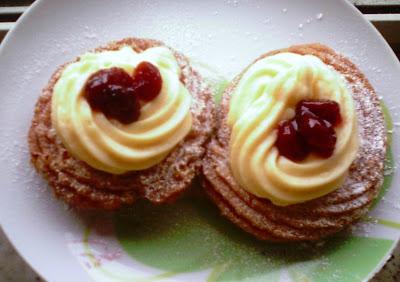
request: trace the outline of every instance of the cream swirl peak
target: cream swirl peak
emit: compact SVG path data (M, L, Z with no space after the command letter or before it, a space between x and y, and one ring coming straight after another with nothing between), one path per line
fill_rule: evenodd
M188 133L192 127L191 104L191 95L180 80L180 68L172 52L167 47L154 47L137 54L131 47L127 46L115 51L105 51L97 53L87 53L81 56L78 61L67 66L62 73L54 88L52 100L52 123L66 148L75 157L85 162L94 168L115 174L121 174L129 171L142 170L153 166L162 161L169 153ZM129 124L122 124L115 120L109 119L101 112L93 111L84 97L84 86L90 75L102 69L117 67L124 69L127 73L132 74L136 66L143 61L150 62L159 69L163 81L160 94L152 101L142 105L139 120Z
M274 204L282 206L304 202L324 195L338 188L343 182L351 164L355 158L358 150L358 142L357 119L352 96L346 87L345 81L339 74L316 57L311 55L302 55L291 53L280 53L257 61L246 70L239 81L231 97L228 123L231 128L230 155L230 164L233 175L243 188L254 195L271 200ZM301 162L294 162L280 155L275 145L277 137L277 128L280 121L293 118L296 104L303 99L327 99L335 101L340 105L342 121L336 128L337 142L332 157L324 159L311 155Z

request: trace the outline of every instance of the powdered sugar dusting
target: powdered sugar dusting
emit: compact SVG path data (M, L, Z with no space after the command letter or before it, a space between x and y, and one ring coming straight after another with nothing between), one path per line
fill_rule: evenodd
M323 13L319 13L316 15L316 19L318 20L322 20L324 16L324 14Z
M324 237L324 231L328 233L341 229L363 215L372 201L376 197L383 180L383 172L386 149L386 134L384 121L380 106L379 99L360 72L348 61L322 45L292 46L289 51L301 54L311 54L319 56L323 61L338 69L347 82L347 87L354 99L357 116L360 140L359 151L346 179L344 184L337 190L323 197L297 205L282 207L273 206L269 201L264 201L244 191L235 180L230 170L228 160L225 156L229 155L228 151L230 130L226 124L226 118L229 107L229 95L240 77L233 81L230 88L225 93L222 103L222 109L219 113L221 122L218 133L218 142L211 142L208 157L204 162L204 172L210 184L206 184L206 189L222 210L223 214L247 231L263 239L283 238L283 240L313 240L317 237ZM333 229L326 229L328 226Z

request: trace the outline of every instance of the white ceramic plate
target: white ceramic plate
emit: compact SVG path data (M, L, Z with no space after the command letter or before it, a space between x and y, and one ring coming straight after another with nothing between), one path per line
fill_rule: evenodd
M386 195L371 211L370 216L355 226L349 235L321 242L313 246L294 244L281 246L256 242L219 217L215 208L203 201L183 200L175 205L152 210L149 206L142 204L124 215L92 216L85 221L54 198L44 181L30 167L26 138L35 102L41 90L57 66L76 57L87 50L112 40L131 36L161 39L193 59L212 67L219 73L229 79L259 55L267 51L298 43L321 42L350 57L365 73L391 112L395 126L399 121L397 106L400 102L400 66L392 51L372 26L348 2L335 0L283 1L208 0L196 1L110 1L90 0L84 1L40 0L19 20L17 26L6 38L0 50L0 188L0 213L2 226L15 247L34 269L49 281L86 281L90 278L105 281L301 281L308 278L317 281L355 281L368 279L383 265L399 238L400 217L399 213L400 179L389 166L386 170ZM392 146L394 156L398 155L400 144L395 137ZM216 71L202 70L212 76Z

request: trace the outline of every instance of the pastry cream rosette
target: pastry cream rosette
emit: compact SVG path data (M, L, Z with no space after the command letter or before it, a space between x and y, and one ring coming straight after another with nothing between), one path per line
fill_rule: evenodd
M230 167L235 178L245 190L259 197L271 200L274 204L284 206L304 202L325 195L340 187L346 176L350 166L355 158L358 150L357 118L352 97L347 88L344 79L335 71L326 65L317 57L310 55L300 55L292 53L282 53L259 60L246 70L231 97L228 123L232 130L230 142ZM329 99L337 102L340 106L342 121L335 129L337 137L336 147L331 157L326 159L311 155L301 162L294 162L280 155L275 145L277 137L277 128L280 121L293 117L296 104L303 99Z
M81 56L78 61L67 66L56 83L52 99L52 122L65 147L75 157L87 163L96 169L115 174L121 174L129 171L142 170L153 166L162 161L169 153L190 131L192 124L192 118L190 110L191 102L191 95L180 80L180 68L172 52L167 47L154 47L137 54L131 47L127 46L115 51L105 51L98 53L87 53ZM93 111L84 96L84 86L90 75L102 69L117 67L124 69L127 73L132 74L136 66L143 61L147 61L158 67L163 81L160 94L152 101L142 105L139 120L129 124L122 124L115 120L110 120L101 112Z

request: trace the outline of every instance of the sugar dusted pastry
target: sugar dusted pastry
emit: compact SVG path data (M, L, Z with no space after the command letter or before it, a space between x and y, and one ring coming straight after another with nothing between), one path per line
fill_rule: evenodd
M384 121L378 97L369 82L357 67L347 59L320 43L294 46L264 54L236 77L224 93L217 117L217 133L210 143L203 164L205 190L219 207L223 215L243 229L261 239L275 241L289 241L316 240L339 231L365 214L378 192L383 180L383 169L386 150L386 135Z
M47 180L57 196L73 206L80 208L116 209L123 205L132 203L139 198L145 198L156 204L173 200L185 190L199 171L202 157L205 151L204 146L213 128L213 100L212 93L197 72L193 70L185 57L155 40L129 38L115 42L82 55L76 61L63 65L56 71L43 91L37 103L29 135L29 144L33 163L36 168Z

